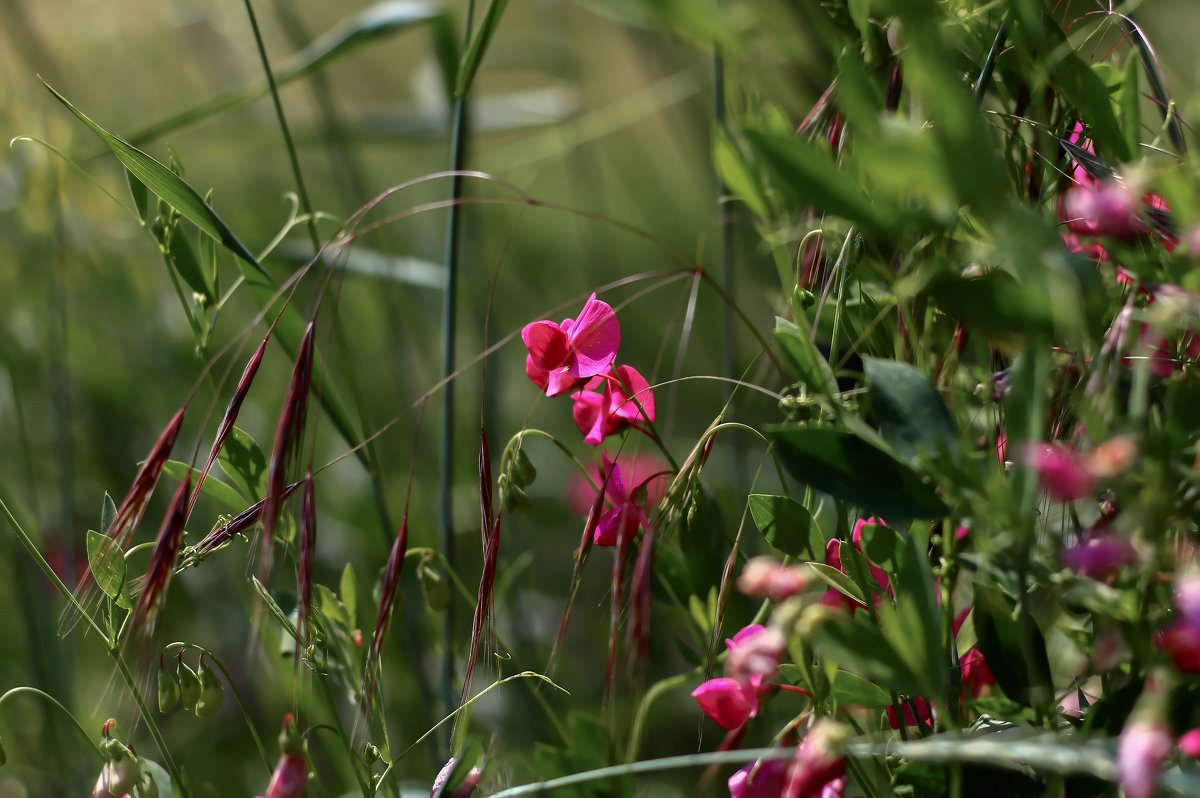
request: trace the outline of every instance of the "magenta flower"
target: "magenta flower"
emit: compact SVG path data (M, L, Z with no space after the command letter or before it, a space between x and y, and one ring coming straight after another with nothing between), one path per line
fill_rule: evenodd
M282 754L273 772L264 798L297 798L304 793L308 777L308 770L303 747L303 739L296 728L292 714L288 713L284 717L284 725L280 737Z
M700 707L711 719L723 728L730 730L739 728L758 712L759 704L756 687L728 677L718 677L704 682L692 692Z
M1082 576L1098 580L1102 580L1116 573L1123 568L1137 563L1137 553L1132 544L1119 535L1101 529L1087 532L1080 542L1064 550L1062 556L1064 567Z
M996 680L981 650L974 646L961 653L959 659L962 678L962 689L973 698L978 698L986 688L994 684ZM953 619L952 632L956 637L970 612L970 607L964 609Z
M917 726L923 724L932 728L933 722L930 704L924 697L919 696L905 702L901 706L901 712L898 714L895 706L886 707L886 713L889 724L893 730L899 729L901 716L905 726ZM914 705L916 709L915 716L913 710Z
M1163 725L1140 720L1135 720L1126 725L1119 738L1117 752L1117 763L1120 782L1126 798L1151 798L1155 794L1161 770L1171 753L1173 746L1170 732Z
M642 424L655 421L655 401L648 382L635 368L623 365L613 368L608 374L596 376L583 391L573 394L573 418L588 445L599 446L606 437L617 433L627 427L642 429ZM595 391L595 387L602 387L602 391Z
M1194 728L1183 734L1178 741L1178 747L1181 753L1193 759L1200 760L1200 728Z
M778 671L780 661L786 649L786 640L780 632L774 629L768 629L756 624L746 627L726 643L729 652L726 662L726 675L744 684L751 684L760 688L764 681L772 678Z
M813 727L797 747L796 754L789 769L788 780L782 795L788 798L840 798L846 787L844 750L847 740L847 732L833 721L821 720Z
M787 566L769 556L761 556L750 559L743 568L737 582L738 589L744 594L754 597L767 597L774 601L783 601L803 591L808 585L810 580L806 572L794 567Z
M847 609L852 613L867 606L830 587L819 603L823 605ZM881 602L883 593L891 597L892 591L887 573L881 568L867 560L871 575L881 590L875 595L875 604ZM852 533L851 543L858 552L863 553L862 538L864 529L877 525L886 526L882 520L875 517L857 520ZM842 562L841 551L843 541L834 538L827 543L826 554L826 565L848 574Z
M1192 624L1200 624L1200 572L1193 571L1179 577L1176 583L1174 594L1175 606L1182 619Z
M1026 465L1037 470L1044 491L1054 500L1064 502L1084 498L1091 495L1095 486L1095 479L1088 466L1086 459L1077 452L1059 444L1030 444L1024 451Z
M747 764L731 776L727 782L731 798L779 798L785 788L789 764L780 760L759 761Z
M1118 180L1108 180L1103 183L1077 186L1069 191L1065 203L1065 211L1068 218L1068 228L1072 233L1091 236L1109 236L1120 239L1128 239L1141 229L1139 214L1140 199L1134 190Z
M1179 620L1161 630L1155 638L1155 645L1169 654L1178 670L1185 674L1200 674L1200 624L1183 620Z
M615 359L620 340L620 328L614 311L608 304L596 299L596 295L592 294L576 319L567 318L560 324L547 320L542 320L526 325L522 331L522 339L528 351L526 375L550 396L569 392L586 380L607 370Z
M619 541L623 532L626 540L632 540L640 528L648 528L649 522L642 507L645 497L644 482L630 491L627 487L620 467L604 453L602 457L603 466L602 475L607 475L607 482L605 488L605 500L611 505L601 516L597 524L593 539L594 544L600 546L615 546Z

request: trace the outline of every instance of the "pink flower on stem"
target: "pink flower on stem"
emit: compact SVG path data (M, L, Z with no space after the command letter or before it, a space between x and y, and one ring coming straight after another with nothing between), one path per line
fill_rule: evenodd
M560 324L545 319L526 325L522 331L522 339L528 351L525 374L550 397L572 391L584 381L605 371L613 364L620 341L620 327L614 311L608 304L599 300L592 294L576 319L567 318Z
M783 793L783 798L840 798L846 788L844 751L848 736L845 729L832 721L822 720L813 727L797 747L796 754L789 769L788 780Z
M901 710L898 714L895 706L890 706L885 709L889 724L893 730L899 729L901 716L905 726L914 726L923 725L933 728L933 721L930 704L924 697L919 696L901 704ZM912 707L917 709L915 715Z
M1129 541L1114 533L1101 529L1087 532L1078 543L1064 550L1062 556L1064 567L1082 576L1098 580L1102 580L1116 573L1123 568L1137 563L1137 552Z
M1155 639L1156 646L1168 653L1179 671L1186 674L1200 674L1200 573L1190 572L1179 577L1175 590L1176 620L1159 632Z
M733 774L727 782L731 798L780 798L785 787L789 765L785 760L760 760L746 765Z
M1073 233L1091 236L1108 236L1120 239L1128 239L1142 228L1138 213L1140 201L1136 191L1118 180L1110 179L1098 184L1080 185L1070 190L1066 197L1065 208L1069 230Z
M279 738L282 751L282 755L273 773L264 798L297 798L304 793L308 776L308 770L303 748L303 741L295 725L293 717L290 713L284 716L284 726Z
M974 646L959 654L959 660L962 678L962 689L973 698L978 698L986 688L994 684L996 680L987 663L983 653ZM953 619L952 632L956 637L971 610L967 606Z
M1181 753L1193 759L1200 760L1200 728L1194 728L1183 734L1178 741L1178 747Z
M708 680L697 687L692 693L703 712L724 729L733 730L740 727L757 714L759 703L756 685L741 682L729 677L720 677Z
M597 524L593 539L595 545L608 547L617 545L623 530L627 540L632 540L639 529L648 527L649 522L642 508L645 498L645 482L636 486L631 492L627 487L620 467L604 453L602 457L603 466L602 479L606 476L605 499L610 506L601 516Z
M655 421L655 401L648 382L637 370L630 366L623 365L613 368L609 373L595 377L583 391L573 394L573 417L587 444L597 446L607 437L629 427L644 429L643 424ZM595 391L596 387L602 387L602 391Z
M763 682L772 678L778 671L780 661L786 648L786 640L779 631L755 624L745 628L726 643L729 652L726 662L726 675L744 684L752 684L760 688Z
M750 559L745 565L737 582L737 587L743 594L754 597L767 597L774 601L783 601L801 592L808 586L810 579L806 572L798 568L785 565L769 556L761 556Z
M1151 798L1155 794L1161 770L1172 752L1173 746L1170 732L1162 725L1141 720L1132 720L1123 730L1118 741L1117 762L1120 783L1126 798Z
M845 608L852 613L867 606L830 587L819 603L826 606ZM883 595L892 596L892 591L887 573L883 569L867 560L871 576L879 587L879 591L875 595L876 606L881 601ZM864 530L874 526L886 526L881 519L873 518L861 519L856 522L851 537L851 544L859 553L863 552L862 538ZM844 542L836 539L827 542L826 555L826 564L850 576L842 561L841 550Z
M1055 501L1067 502L1090 496L1095 488L1095 479L1088 466L1087 460L1080 454L1060 444L1030 444L1024 451L1026 465L1037 470L1044 491Z

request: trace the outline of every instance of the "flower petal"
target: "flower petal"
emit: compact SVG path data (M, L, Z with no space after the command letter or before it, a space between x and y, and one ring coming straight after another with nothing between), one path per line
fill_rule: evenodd
M594 293L586 303L567 334L569 369L573 377L590 377L605 371L614 362L620 341L620 327L614 311L607 303L596 299Z
M567 364L569 347L568 336L557 323L547 320L542 320L526 325L522 331L522 339L529 353L529 357L539 368L551 371L562 367Z
M589 445L596 446L600 445L604 440L603 408L604 400L601 394L590 391L582 391L572 395L573 402L572 417L580 431L584 436L584 442Z
M655 401L648 382L637 370L630 366L624 365L613 369L614 380L610 382L612 414L630 422L655 421Z
M757 697L753 689L731 678L721 677L707 680L692 692L700 707L714 722L726 729L731 730L740 727L757 712L758 704Z

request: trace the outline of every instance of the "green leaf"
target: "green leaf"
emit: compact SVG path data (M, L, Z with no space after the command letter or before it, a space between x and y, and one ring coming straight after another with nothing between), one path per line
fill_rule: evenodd
M233 487L217 478L210 472L201 488L201 492L212 497L230 509L239 512L245 509L248 503L240 493ZM199 475L199 470L181 461L169 460L163 464L163 471L167 476L180 482L189 477L194 481Z
M184 228L176 224L171 232L168 247L168 262L194 292L203 296L209 306L215 305L217 300L213 288L208 282L194 251L186 236Z
M250 434L235 426L218 454L218 462L244 500L241 507L257 501L265 495L267 465L265 456L261 448Z
M218 240L240 258L264 275L264 271L252 254L225 223L194 189L181 178L149 155L109 132L79 110L55 89L43 81L49 91L73 114L99 137L125 167L130 175L176 209L204 232Z
M158 763L143 757L139 757L139 763L144 770L148 772L157 790L158 798L174 798L174 792L169 773Z
M356 616L357 596L356 577L352 564L346 563L340 578L339 589L340 597L348 616L351 628L357 625Z
M806 564L812 569L816 576L831 587L857 602L865 607L866 605L863 592L859 585L845 573L833 567L820 562L810 562Z
M878 232L890 225L853 178L841 171L829 155L812 147L808 142L793 136L781 136L758 131L745 131L746 140L766 164L776 179L776 187L800 206L840 216L868 231Z
M954 422L941 396L929 380L909 364L864 356L863 361L872 412L879 423L882 437L900 456L912 462L921 448L928 455L957 452Z
M93 530L88 530L86 542L88 555L89 569L98 587L111 599L123 608L130 609L132 605L126 583L126 567L123 553L118 545L110 538Z
M840 706L852 705L873 708L882 708L892 705L891 695L886 690L856 674L843 670L838 670L832 683L831 698Z
M454 96L458 99L464 98L468 92L507 5L507 0L491 0L478 29L462 59L456 78Z
M776 316L774 336L782 358L794 375L811 391L825 398L832 398L837 391L836 379L833 370L824 356L813 342L807 328L807 320L801 319L798 324Z
M936 278L927 289L939 307L949 316L975 330L988 334L1007 336L1049 336L1054 329L1053 314L1046 292L1027 289L1007 272L996 270L979 277L967 279L949 275Z
M1137 153L1139 149L1141 136L1141 120L1140 107L1142 98L1139 83L1139 60L1131 54L1128 58L1122 78L1122 84L1120 96L1121 104L1121 124L1130 153Z
M295 625L267 589L256 577L251 576L252 583L265 604L268 611L280 625L285 633L284 638L295 638L297 634Z
M1051 672L1044 639L1028 610L1024 608L1014 618L1014 603L1001 592L980 582L975 582L974 619L979 649L986 659L989 667L1006 696L1024 705L1042 711L1048 708L1053 698Z
M332 621L345 630L352 631L350 620L345 608L331 589L321 584L314 584L314 590L316 601L316 605L318 609L326 619Z
M147 224L149 220L150 205L149 202L149 193L144 183L139 180L126 168L125 173L128 186L140 219L143 225Z
M787 469L796 479L832 496L858 506L870 514L893 519L910 518L941 518L948 511L931 484L923 481L910 467L875 445L852 433L839 430L790 426L776 426L769 429L777 443L782 461Z
M111 496L106 491L103 498L100 519L100 529L102 533L106 533L110 530L116 519L117 513L117 508Z
M823 556L824 538L810 513L800 504L789 497L763 494L749 494L748 499L750 512L756 526L768 542L787 555L817 560Z
M741 201L758 217L765 218L769 215L769 208L760 183L734 140L724 130L717 130L713 138L713 159L718 173L725 186L732 196Z
M898 541L893 585L897 603L882 602L878 609L880 627L896 651L921 682L921 692L929 698L941 698L947 694L949 687L949 660L942 647L942 615L939 609L934 578L927 558L912 536L895 532Z
M862 675L882 688L906 694L919 693L920 682L894 650L883 634L868 617L868 613L864 611L849 616L837 611L816 626L811 635L819 652L842 668Z

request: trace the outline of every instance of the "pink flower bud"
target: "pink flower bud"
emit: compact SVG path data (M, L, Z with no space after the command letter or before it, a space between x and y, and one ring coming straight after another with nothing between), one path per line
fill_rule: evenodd
M782 601L801 592L807 587L809 580L806 574L797 568L786 566L771 557L761 556L749 560L744 567L737 583L739 590L746 595L754 597L767 597L774 601Z
M786 641L783 635L775 629L762 629L761 631L731 646L726 663L726 674L744 684L759 684L771 678L777 673L780 660L786 648Z
M265 798L297 798L303 794L307 782L308 772L305 758L301 755L291 755L285 754L278 762L268 786Z
M815 725L798 747L788 774L788 781L783 794L786 798L824 798L831 787L833 796L839 795L844 789L845 758L844 753L848 735L845 729L833 721L823 720Z
M711 719L723 728L730 730L739 728L758 712L757 690L752 686L728 677L719 677L704 682L692 692L700 707Z
M1118 742L1117 761L1120 782L1126 798L1152 798L1155 793L1161 770L1173 748L1171 736L1167 729L1161 725L1135 720L1128 724L1121 734Z
M1196 760L1200 760L1200 728L1195 728L1183 734L1178 741L1178 747L1181 753Z
M1129 542L1118 535L1102 531L1088 533L1079 543L1064 550L1062 557L1064 566L1079 575L1098 580L1103 579L1130 565L1137 564L1137 552Z
M1067 195L1065 211L1068 217L1068 228L1076 234L1120 238L1130 238L1139 228L1139 198L1127 185L1115 180L1109 180L1094 187L1080 186L1072 189Z
M731 798L778 798L783 792L789 767L787 762L779 760L751 762L732 775L727 782Z
M1037 470L1044 490L1053 499L1064 502L1084 498L1092 494L1096 482L1083 457L1076 452L1058 444L1038 444L1027 446L1024 453L1026 465Z

